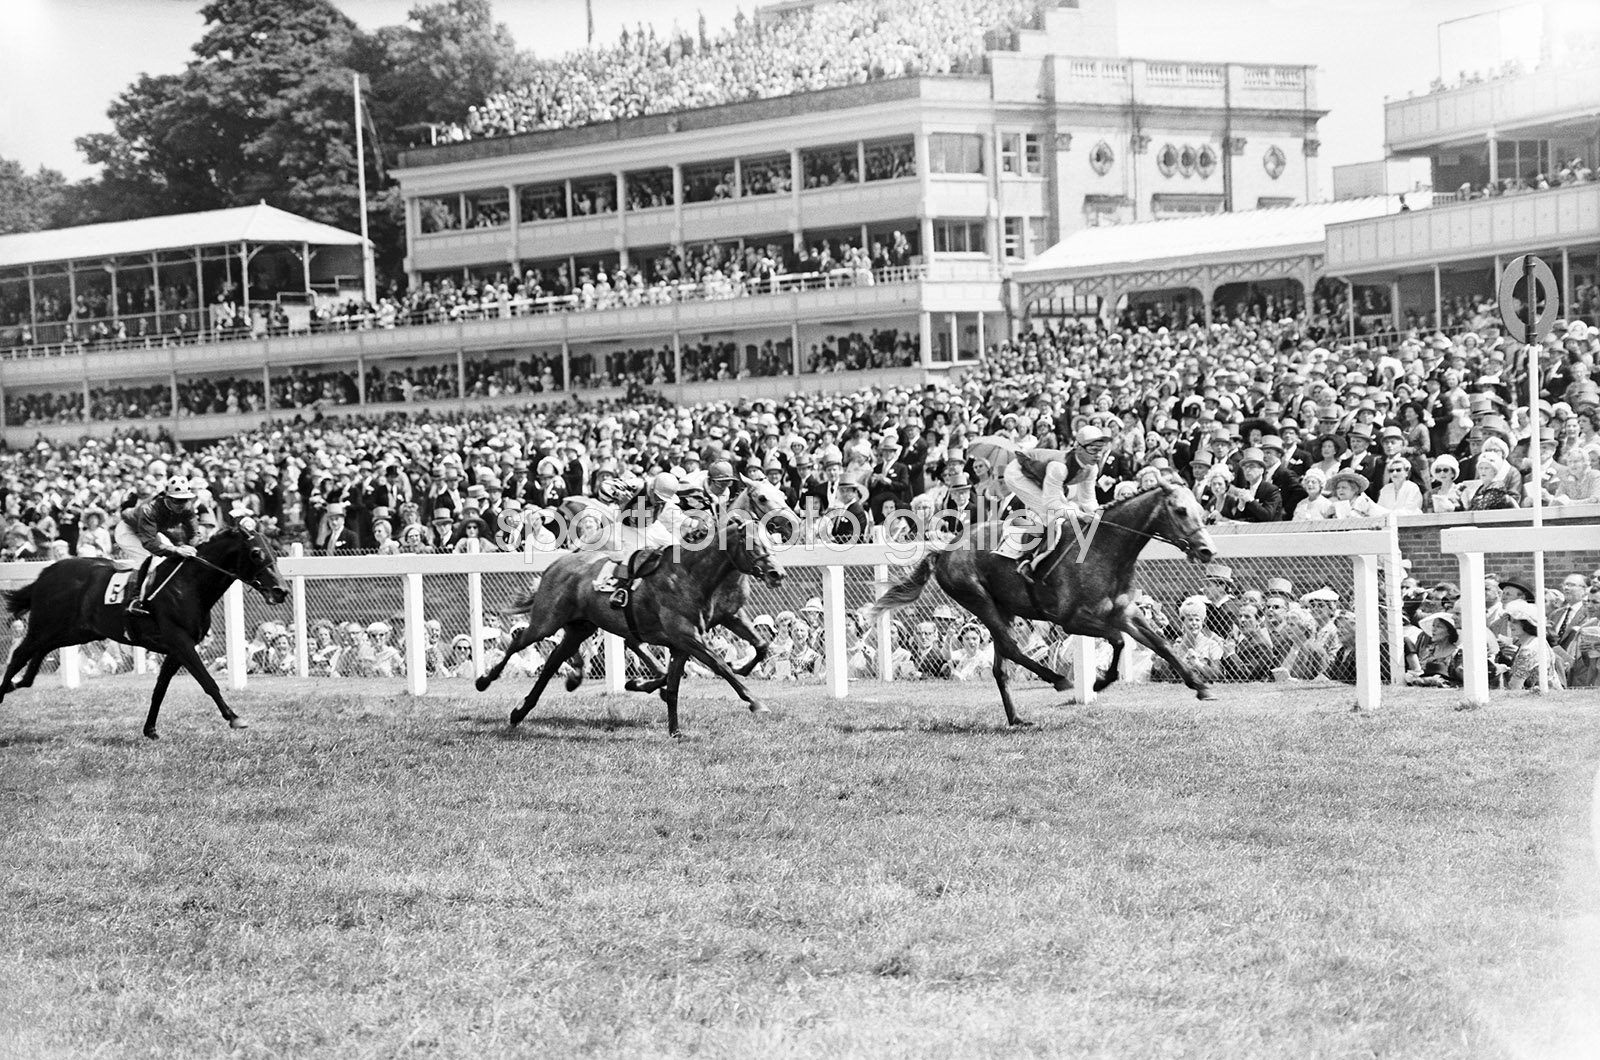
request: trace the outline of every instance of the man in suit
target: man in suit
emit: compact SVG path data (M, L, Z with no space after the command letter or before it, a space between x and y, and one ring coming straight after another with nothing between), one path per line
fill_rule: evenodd
M1301 485L1299 476L1285 463L1285 442L1279 435L1269 434L1261 440L1261 447L1266 463L1264 478L1279 491L1283 514L1280 518L1289 518L1307 494Z
M1370 499L1375 501L1384 479L1382 458L1372 450L1375 433L1370 424L1357 423L1351 426L1348 437L1349 449L1340 460L1343 465L1363 477L1368 483L1366 494Z
M316 549L317 554L331 556L351 553L360 550L360 543L356 530L346 525L348 506L346 502L339 501L328 504Z
M1575 573L1564 577L1561 588L1563 603L1550 609L1547 615L1547 630L1551 643L1572 655L1579 627L1594 622L1600 615L1594 612L1588 602L1588 580L1583 574Z
M1221 515L1230 520L1254 523L1280 521L1283 517L1283 504L1280 492L1265 476L1265 459L1261 448L1249 447L1241 453L1239 476L1228 488L1222 502Z
M872 468L867 481L868 491L867 501L870 512L876 517L882 512L885 502L892 501L897 508L908 508L911 499L910 482L910 467L900 458L903 451L896 431L891 429L884 432L880 438L877 450L877 459Z

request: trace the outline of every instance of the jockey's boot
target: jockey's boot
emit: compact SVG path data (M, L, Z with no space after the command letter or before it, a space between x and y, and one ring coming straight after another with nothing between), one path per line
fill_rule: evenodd
M1031 586L1037 583L1036 575L1038 562L1043 550L1034 548L1018 559L1017 570L1022 579Z
M127 605L126 612L129 617L149 617L148 602L142 586L139 594Z

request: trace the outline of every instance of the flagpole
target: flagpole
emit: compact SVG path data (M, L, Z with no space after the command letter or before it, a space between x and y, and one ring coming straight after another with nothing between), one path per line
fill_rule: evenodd
M362 241L363 291L365 302L375 306L376 298L374 267L374 254L368 231L367 199L362 104L359 73L353 73L355 112L354 119L358 160L358 183L360 231Z

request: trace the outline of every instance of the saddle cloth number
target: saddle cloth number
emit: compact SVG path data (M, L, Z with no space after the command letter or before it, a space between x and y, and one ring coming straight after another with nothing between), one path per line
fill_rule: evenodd
M600 568L594 579L593 586L595 591L609 593L617 587L615 575L619 565L617 561L607 560Z
M136 571L130 570L114 573L109 581L104 596L104 604L109 605L118 605L124 601L128 586Z

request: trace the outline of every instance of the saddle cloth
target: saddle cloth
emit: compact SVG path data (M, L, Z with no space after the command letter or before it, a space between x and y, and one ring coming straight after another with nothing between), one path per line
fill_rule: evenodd
M109 579L103 598L105 604L109 606L120 605L133 596L144 578L153 577L165 561L165 557L156 558L152 557L136 567L118 571Z

